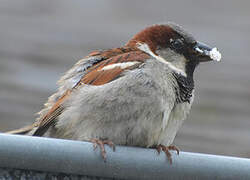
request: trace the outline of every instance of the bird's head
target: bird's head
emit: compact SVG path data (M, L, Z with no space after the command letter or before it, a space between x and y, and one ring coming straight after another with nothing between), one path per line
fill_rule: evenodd
M184 72L188 76L193 74L195 68L200 62L215 61L220 61L221 55L217 48L212 48L205 44L198 41L189 33L180 26L174 23L169 23L161 25L154 25L147 28L136 34L127 44L129 46L135 46L149 54L156 57L160 58L160 60L168 62L176 68Z

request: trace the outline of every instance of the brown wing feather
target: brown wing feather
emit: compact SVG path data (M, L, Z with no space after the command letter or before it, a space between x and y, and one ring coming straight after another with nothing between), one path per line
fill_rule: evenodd
M70 95L71 91L72 90L67 90L62 96L54 105L50 110L39 122L37 130L33 133L33 136L42 136L46 131L55 121L54 120L60 115L64 108L63 108L62 104L65 100Z
M47 114L38 121L39 122L37 130L35 131L33 135L36 136L42 136L51 125L55 123L55 119L60 115L64 108L63 107L63 103L70 95L73 90L78 88L82 85L84 84L95 85L102 85L106 83L110 82L115 79L125 70L118 67L108 70L102 70L102 68L108 65L114 64L117 63L137 61L142 63L147 59L150 57L146 54L141 51L132 51L133 49L117 48L119 49L110 50L105 52L99 53L101 52L95 52L91 54L98 55L100 55L107 58L102 61L89 68L86 73L79 82L74 88L75 89L68 90L63 94L61 98L57 101ZM138 66L132 66L125 69L131 69L132 69Z

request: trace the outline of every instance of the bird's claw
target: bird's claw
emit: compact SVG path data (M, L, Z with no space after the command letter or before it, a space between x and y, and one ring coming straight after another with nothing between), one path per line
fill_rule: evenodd
M179 150L176 146L172 145L170 146L166 146L159 144L161 145L157 145L156 148L156 149L159 155L162 150L166 155L168 159L168 160L170 163L171 165L172 163L172 156L170 152L169 151L169 150L173 150L177 152L177 155L179 155Z
M105 162L106 162L107 154L106 156L106 151L104 146L105 144L109 146L109 147L113 149L114 152L115 150L115 146L113 142L108 140L101 140L94 138L90 140L91 143L92 141L93 145L95 151L98 145L99 146L101 151L101 154Z

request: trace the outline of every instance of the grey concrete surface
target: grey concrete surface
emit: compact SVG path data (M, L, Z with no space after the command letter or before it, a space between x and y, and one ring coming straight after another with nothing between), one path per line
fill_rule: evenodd
M188 151L245 157L250 157L250 74L249 70L250 64L249 54L250 48L250 10L250 1L246 0L236 1L232 0L210 1L190 0L184 1L168 1L164 0L148 1L120 1L114 0L104 1L90 0L86 1L78 0L71 1L63 0L10 0L0 0L0 131L11 130L29 124L35 120L35 113L39 111L49 95L56 90L56 80L77 61L93 50L117 47L125 43L130 37L143 28L152 24L173 21L182 25L196 36L200 40L209 44L217 46L222 53L223 60L219 63L201 64L195 73L196 87L196 98L190 115L176 137L175 143L182 151Z
M0 168L0 179L3 180L11 180L15 179L15 180L19 179L24 180L118 180L120 179L109 178L91 177L90 176L76 175L69 174L57 173L46 172L30 170L17 169L7 168Z

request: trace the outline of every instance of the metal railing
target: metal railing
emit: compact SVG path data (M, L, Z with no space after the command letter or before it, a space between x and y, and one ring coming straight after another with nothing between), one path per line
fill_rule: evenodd
M117 146L115 153L108 147L106 147L107 153L107 161L103 162L99 149L93 150L93 144L86 142L36 137L0 134L0 179L10 172L17 171L33 172L33 176L37 171L44 177L51 173L57 176L62 174L65 176L78 176L84 179L85 175L89 180L92 177L101 177L109 179L197 179L225 179L229 180L242 179L250 179L250 159L221 156L195 153L181 152L179 156L172 152L173 162L171 166L163 153L159 154L153 149L148 149L132 147Z

